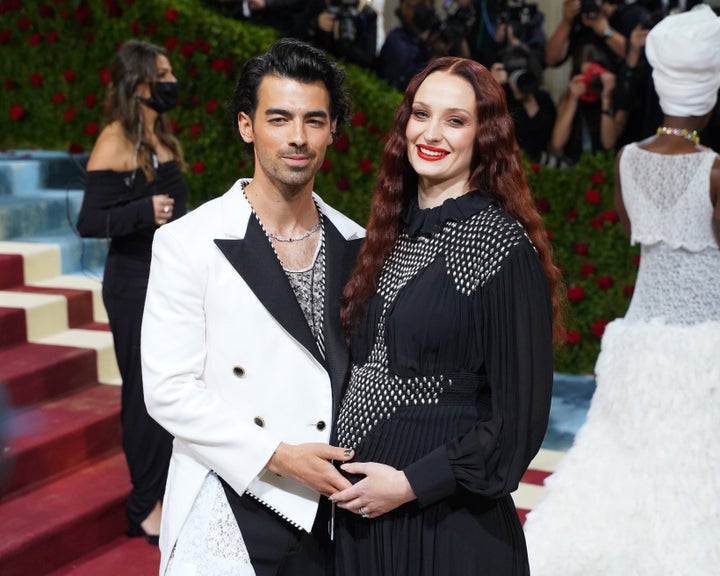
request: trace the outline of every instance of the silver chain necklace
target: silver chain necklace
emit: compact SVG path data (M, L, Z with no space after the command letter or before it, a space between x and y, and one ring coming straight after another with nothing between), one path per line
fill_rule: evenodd
M320 219L314 226L304 233L294 237L285 237L271 232L266 230L266 235L270 238L275 240L279 242L296 242L301 241L305 239L319 230L321 225Z

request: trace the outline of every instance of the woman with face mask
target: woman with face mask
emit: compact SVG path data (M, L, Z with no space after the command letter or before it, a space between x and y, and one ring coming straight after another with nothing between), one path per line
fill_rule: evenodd
M157 544L160 525L161 507L172 443L172 437L148 416L144 403L140 359L140 328L149 273L153 235L157 228L185 214L187 186L182 172L185 166L180 145L170 131L165 114L178 103L178 86L166 50L148 43L131 40L121 46L111 66L111 80L106 98L107 124L98 137L88 161L85 195L77 223L78 232L84 237L110 238L103 283L103 298L113 336L116 356L122 380L122 442L133 486L126 504L130 536L144 536L150 544Z

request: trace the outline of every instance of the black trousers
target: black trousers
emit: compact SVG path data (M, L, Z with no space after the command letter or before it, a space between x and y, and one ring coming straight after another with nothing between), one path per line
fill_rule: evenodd
M122 444L133 486L126 502L126 513L130 527L137 527L145 520L164 493L172 447L172 436L148 415L144 401L140 355L140 334L147 282L147 277L136 277L132 274L119 274L110 260L106 266L103 288L103 298L113 336L116 357L122 379L121 408Z
M225 481L221 479L227 497L245 542L256 576L332 576L333 570L331 542L328 535L327 522L329 518L329 505L326 499L321 499L321 508L316 517L315 524L310 533L295 527L260 503L248 495L238 495Z

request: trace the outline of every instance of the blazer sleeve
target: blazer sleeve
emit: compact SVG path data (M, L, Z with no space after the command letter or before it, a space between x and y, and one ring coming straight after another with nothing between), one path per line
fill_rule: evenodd
M261 473L281 441L266 430L240 419L227 402L206 385L202 377L206 358L206 336L205 293L209 275L207 254L190 247L197 239L180 236L187 229L168 225L159 229L154 238L150 274L142 326L141 349L144 395L149 415L175 437L175 449L187 452L223 478L240 494Z

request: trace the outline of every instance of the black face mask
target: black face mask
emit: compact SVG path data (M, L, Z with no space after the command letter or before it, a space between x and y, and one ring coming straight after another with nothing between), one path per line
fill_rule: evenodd
M177 82L156 82L154 88L154 95L150 98L144 98L138 96L138 100L160 114L170 111L177 105L179 97L179 88Z

